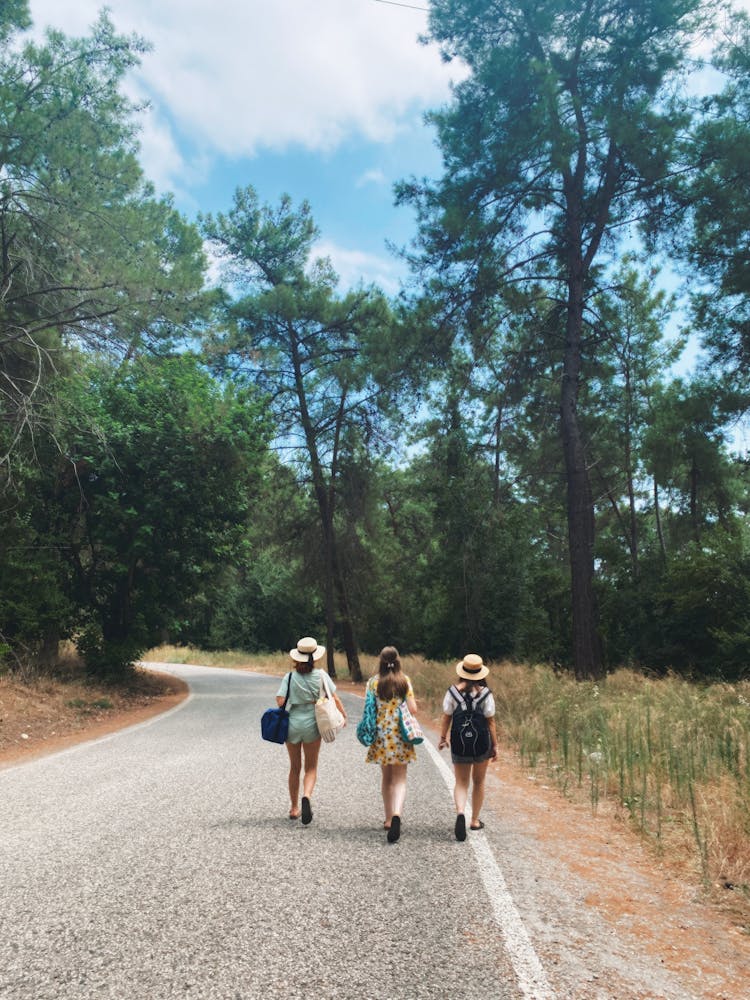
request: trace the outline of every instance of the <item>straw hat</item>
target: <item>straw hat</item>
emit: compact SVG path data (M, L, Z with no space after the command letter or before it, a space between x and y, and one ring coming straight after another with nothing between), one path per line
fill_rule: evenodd
M303 637L298 642L295 649L290 650L290 657L297 662L307 662L311 654L313 659L318 661L325 653L325 647L318 645L317 640L312 637Z
M489 669L483 662L482 657L477 654L468 654L456 665L456 672L459 677L468 680L483 680L489 673Z

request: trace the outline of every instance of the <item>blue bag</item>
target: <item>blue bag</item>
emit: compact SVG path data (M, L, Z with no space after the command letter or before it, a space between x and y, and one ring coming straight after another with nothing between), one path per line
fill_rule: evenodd
M359 722L356 729L356 735L359 742L366 746L370 746L374 742L377 732L377 709L376 696L372 687L368 687L366 693L362 719Z
M289 712L285 709L289 697L291 684L291 672L289 676L287 690L283 705L279 707L267 709L261 717L261 733L262 739L279 744L284 744L287 740L289 724Z

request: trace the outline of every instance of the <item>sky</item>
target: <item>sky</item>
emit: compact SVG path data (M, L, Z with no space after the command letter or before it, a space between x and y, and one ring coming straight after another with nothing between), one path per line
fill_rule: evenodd
M427 29L425 11L378 0L107 0L111 18L120 32L140 34L154 47L126 84L134 100L148 99L151 108L142 116L141 163L159 192L173 192L178 208L192 219L197 213L229 210L235 189L251 184L263 202L275 203L284 192L297 203L307 199L322 235L317 254L330 257L344 287L373 280L390 293L395 293L405 266L386 248L386 240L404 246L416 230L412 209L393 207L393 183L408 176L439 175L441 162L431 129L424 124L424 112L449 100L451 79L461 69L441 62L437 49L420 44L417 37ZM49 25L75 36L86 34L102 5L98 0L29 0L35 32Z
M287 192L296 204L307 199L322 236L315 255L329 257L345 288L372 281L393 295L406 275L405 265L385 244L406 245L416 232L413 209L394 206L393 183L411 176L440 176L441 160L432 129L424 123L425 112L449 101L451 83L461 78L461 64L443 64L436 47L419 44L427 25L426 0L107 0L114 25L124 33L136 32L154 46L126 83L130 96L151 106L142 116L141 162L159 192L173 192L178 207L187 217L230 209L234 191L251 183L263 202L274 203ZM103 4L98 0L29 0L36 32L50 25L73 35L86 34ZM698 358L697 340L692 338L677 370L687 374ZM678 286L678 278L665 267L661 282L671 292ZM685 320L679 311L669 324L673 333ZM750 0L736 0L737 5L750 11Z

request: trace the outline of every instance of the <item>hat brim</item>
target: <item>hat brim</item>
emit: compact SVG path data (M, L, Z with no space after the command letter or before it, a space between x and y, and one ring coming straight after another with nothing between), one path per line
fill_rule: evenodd
M310 654L300 652L296 647L289 652L290 657L297 662L307 662L309 658ZM326 653L326 648L322 646L318 645L314 651L312 651L312 656L314 661L319 659Z
M456 672L458 676L469 681L485 679L489 673L489 668L485 665L482 666L480 670L473 672L465 672L462 661L456 667Z

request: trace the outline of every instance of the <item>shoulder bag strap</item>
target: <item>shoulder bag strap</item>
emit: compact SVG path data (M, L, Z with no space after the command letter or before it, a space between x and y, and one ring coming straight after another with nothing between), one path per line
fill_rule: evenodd
M281 707L285 710L290 695L292 675L291 670L288 675L288 683L286 695L282 706Z
M321 697L324 693L327 698L332 700L333 694L329 686L329 679L326 671L321 669L320 680L320 687L319 689Z

